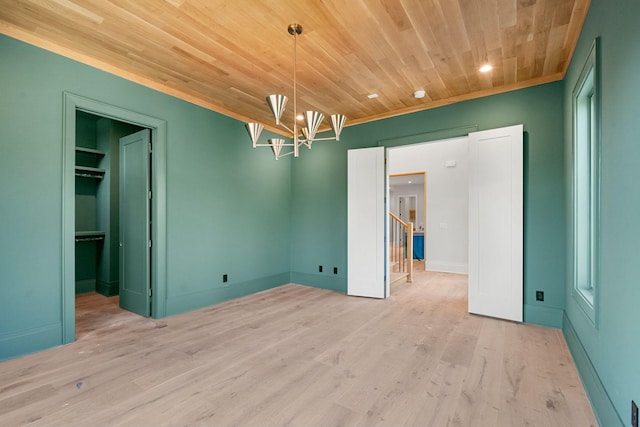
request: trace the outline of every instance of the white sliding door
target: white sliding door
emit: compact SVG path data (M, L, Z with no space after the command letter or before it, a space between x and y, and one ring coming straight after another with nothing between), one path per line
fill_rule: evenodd
M522 322L523 318L523 129L522 125L471 133L469 137L470 170L469 185L469 312L499 318Z
M347 291L348 295L378 298L385 298L384 267L385 267L384 250L385 241L384 228L385 207L384 202L385 191L384 160L384 147L348 150L348 258Z

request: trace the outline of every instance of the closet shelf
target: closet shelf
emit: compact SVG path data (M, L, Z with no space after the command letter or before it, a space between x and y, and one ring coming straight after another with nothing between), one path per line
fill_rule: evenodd
M81 242L96 241L103 241L105 237L105 231L75 231L75 243Z
M103 179L105 173L104 169L85 166L81 166L75 165L75 176L80 177L90 178L97 179Z
M99 156L104 156L105 152L100 150L82 147L76 147L76 153L81 153L94 155Z

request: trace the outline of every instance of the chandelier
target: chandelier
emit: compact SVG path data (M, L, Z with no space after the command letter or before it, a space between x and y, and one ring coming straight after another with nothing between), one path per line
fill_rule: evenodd
M297 83L296 76L297 54L297 36L302 33L302 26L295 23L288 26L288 33L292 35L294 39L293 74L293 130L280 121L288 100L286 96L277 94L269 95L266 99L275 119L275 124L287 130L291 135L291 143L283 138L271 138L265 143L259 143L258 140L264 128L261 123L247 123L246 128L249 134L254 148L266 146L271 148L276 160L284 156L292 154L298 158L301 145L305 145L310 150L314 141L333 140L338 141L346 119L343 114L334 114L330 116L330 126L334 133L333 137L316 138L316 134L324 118L322 113L315 111L304 111L300 117L297 112ZM292 147L291 151L282 152L283 147ZM304 127L298 125L298 120L304 120Z

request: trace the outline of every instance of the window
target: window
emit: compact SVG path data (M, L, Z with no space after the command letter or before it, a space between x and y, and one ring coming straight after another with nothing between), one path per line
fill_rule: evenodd
M573 92L573 233L574 297L594 325L596 325L597 299L599 280L599 220L600 136L599 131L600 117L598 83L597 51L598 39L595 40Z

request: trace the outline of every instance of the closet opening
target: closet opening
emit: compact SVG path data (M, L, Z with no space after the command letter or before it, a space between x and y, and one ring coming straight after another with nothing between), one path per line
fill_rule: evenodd
M102 328L100 314L126 313L123 309L141 316L158 318L166 316L166 121L68 93L64 93L63 142L63 232L62 269L63 283L61 309L63 322L62 341L67 344L76 340L76 320L82 320L81 333L87 332L87 320L89 330ZM76 300L84 302L76 308Z
M112 313L115 305L144 316L150 315L150 307L144 307L150 301L146 298L134 305L126 295L132 286L126 281L136 281L134 288L146 292L150 287L150 260L148 243L142 240L151 235L151 220L150 197L144 193L151 192L152 152L147 146L136 148L136 159L128 159L132 150L126 145L133 135L150 131L140 126L77 110L76 115L75 174L75 280L77 336L100 325L100 313ZM126 249L135 251L134 258L138 265L133 270L126 265L123 236L130 240L132 230L138 241L126 242L130 246L140 245ZM126 229L140 226L145 227L147 231ZM146 142L135 137L137 145Z

